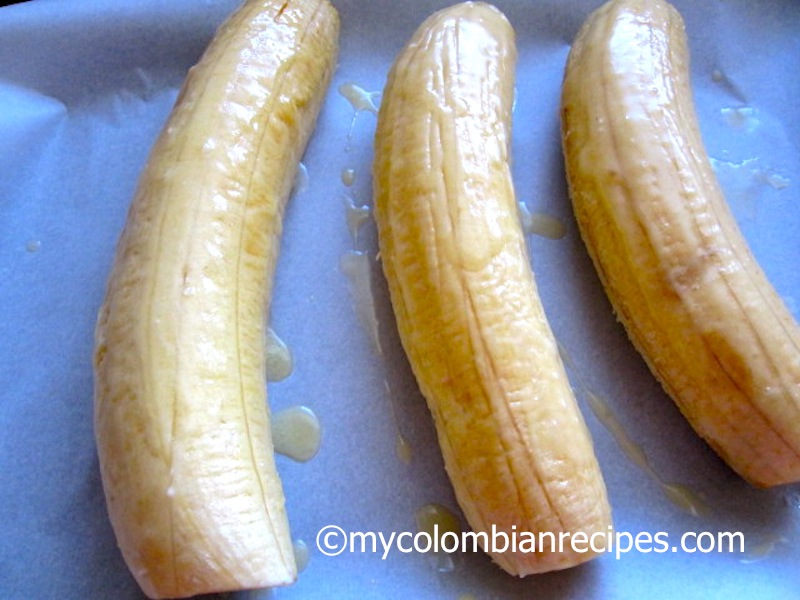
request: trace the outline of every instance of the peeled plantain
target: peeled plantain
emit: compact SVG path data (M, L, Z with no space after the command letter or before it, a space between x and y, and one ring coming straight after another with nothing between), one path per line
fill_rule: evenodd
M198 64L191 70L168 121L155 144L137 188L121 239L96 328L95 369L95 431L106 500L117 540L129 568L146 594L152 598L188 596L216 591L283 585L296 580L296 569L281 485L275 466L266 399L264 338L283 210L335 64L339 17L327 0L254 0L245 2L219 30Z
M613 0L593 13L580 31L570 53L563 84L562 107L563 148L572 201L584 241L615 310L636 347L693 427L735 471L758 487L800 481L800 329L755 260L726 203L702 143L691 95L688 51L682 18L669 3L646 0Z
M610 510L591 440L575 401L538 296L519 219L509 164L511 115L516 55L513 29L496 8L482 3L463 3L434 14L424 22L398 56L389 75L378 118L374 170L375 209L381 258L402 343L435 422L444 461L460 505L474 532L514 534L551 532L556 539L578 533L610 532ZM507 550L491 556L507 572L520 576L573 566L589 559L604 548L601 542L585 553L572 551L567 541L563 553L546 539L537 552Z

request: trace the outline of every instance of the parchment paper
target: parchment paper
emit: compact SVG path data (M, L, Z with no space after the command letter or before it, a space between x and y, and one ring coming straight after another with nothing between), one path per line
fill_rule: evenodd
M294 352L295 370L286 381L269 385L272 410L302 404L311 407L321 421L324 436L318 457L303 465L278 457L293 534L310 546L310 562L294 587L240 597L315 598L796 598L799 559L800 487L755 490L735 476L693 432L649 372L614 317L576 229L566 193L558 130L559 85L570 42L585 17L599 2L497 0L517 30L519 54L513 173L520 201L565 223L564 239L530 238L531 259L550 322L571 363L571 377L593 436L620 531L658 533L741 531L746 535L746 553L608 555L574 570L517 580L501 572L484 554L460 554L447 566L428 555L367 553L325 557L313 545L322 526L335 523L348 531L416 531L415 510L429 502L441 503L460 515L443 468L431 420L400 347L378 262L369 261L382 356L359 318L348 277L340 269L341 258L355 249L376 256L375 226L368 222L354 239L346 223L347 204L370 204L373 113L355 110L337 90L344 83L379 92L395 54L423 19L446 1L334 0L342 18L341 61L305 161L309 182L290 202L276 281L271 325ZM140 598L141 594L121 559L105 510L92 431L92 330L116 243L139 172L189 67L196 61L216 27L237 4L234 0L68 0L38 0L0 8L0 347L0 595L4 598ZM696 99L706 145L741 226L763 266L797 318L800 293L799 128L800 9L795 1L675 1L687 22ZM585 401L589 391L604 399L631 442L641 447L658 479L686 487L702 506L696 517L668 498L658 480L631 461ZM412 461L404 464L394 449L399 434L408 442ZM355 184L346 187L340 172L354 169Z

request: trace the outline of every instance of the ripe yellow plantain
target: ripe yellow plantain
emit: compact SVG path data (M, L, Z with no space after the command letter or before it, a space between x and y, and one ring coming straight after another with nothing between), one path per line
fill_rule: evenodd
M720 191L701 139L692 100L688 69L689 59L682 18L669 3L645 0L614 0L594 12L578 34L570 54L563 85L562 108L563 149L573 205L582 236L616 312L643 358L699 434L742 476L758 486L770 486L800 480L800 329L754 259Z
M137 582L150 597L181 597L209 592L280 585L295 581L296 569L280 481L275 466L266 399L264 339L282 212L324 96L337 56L338 14L326 0L254 0L246 2L219 30L199 63L192 69L143 172L123 232L96 329L95 370L95 431L108 509L121 551Z
M509 165L510 133L516 53L513 29L496 8L482 3L463 3L437 13L424 22L398 56L388 78L378 118L374 172L375 216L378 225L380 252L401 340L435 421L443 457L459 503L473 530L491 535L493 525L510 537L521 532L563 534L609 532L611 525L606 493L589 435L575 401L536 290L518 214ZM597 552L557 552L545 539L544 548L534 553L504 551L491 555L504 570L519 576L569 567L592 558ZM605 547L599 535L595 549Z

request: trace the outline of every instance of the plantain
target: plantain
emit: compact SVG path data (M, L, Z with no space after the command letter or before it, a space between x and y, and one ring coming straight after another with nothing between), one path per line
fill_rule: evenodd
M338 14L326 0L248 0L220 28L198 64L192 68L142 173L121 238L96 329L95 366L95 433L108 511L124 558L143 591L152 598L180 597L210 592L288 584L297 576L281 484L275 465L266 398L264 337L283 209L332 72L337 52Z
M388 76L377 124L374 170L375 213L381 258L401 341L434 420L445 464L462 511L475 532L504 534L509 541L523 532L537 536L546 532L566 540L563 552L544 534L540 545L506 549L483 546L503 569L518 576L570 567L593 557L604 545L598 540L588 552L573 551L568 544L570 534L607 534L611 527L606 491L589 435L574 398L538 295L518 214L509 163L515 60L514 32L505 17L494 7L481 3L463 3L434 14L422 24L398 56Z
M570 53L564 79L561 110L563 149L574 211L587 248L615 310L636 347L692 426L735 471L757 486L771 486L800 480L800 329L753 256L728 207L703 146L692 99L687 41L681 16L669 3L645 0L612 0L592 14L579 32Z

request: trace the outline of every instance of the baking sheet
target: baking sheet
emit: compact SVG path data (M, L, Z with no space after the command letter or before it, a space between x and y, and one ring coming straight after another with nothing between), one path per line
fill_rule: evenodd
M350 279L341 269L342 258L354 250L376 256L374 226L368 222L355 239L347 225L347 204L369 204L374 114L358 112L338 90L344 83L379 92L395 53L425 17L448 2L335 1L342 20L340 63L305 162L309 179L288 206L271 323L294 353L294 371L287 380L269 386L273 411L304 403L318 415L324 432L319 455L304 465L279 457L293 535L310 545L310 563L293 587L239 597L314 598L664 598L796 598L800 486L757 491L736 478L695 435L653 379L614 318L579 237L566 194L558 133L557 106L563 65L574 33L597 1L497 1L517 30L519 54L513 173L519 198L531 210L559 218L567 229L563 240L530 236L532 261L550 322L569 359L571 375L603 469L618 530L632 532L743 531L746 553L608 555L573 570L518 580L504 574L482 554L460 553L449 566L429 555L392 553L385 561L378 552L325 557L313 546L316 533L332 523L348 531L416 531L415 510L428 503L440 503L460 515L442 464L430 419L399 345L382 276L373 260L370 276L382 355L375 351L371 332L360 320ZM121 559L106 515L92 433L92 334L114 249L139 172L188 67L196 61L219 22L238 4L234 1L36 0L0 9L0 397L0 595L4 598L138 598L142 596ZM800 173L800 77L800 11L793 1L676 2L688 25L696 99L706 145L741 226L759 260L797 318L800 299L798 177ZM589 391L604 399L628 439L621 445L586 404ZM699 514L670 499L660 481L685 487ZM641 447L657 478L640 468L625 455L624 445ZM407 441L412 460L407 464L396 453L398 434ZM355 171L353 186L341 182L344 169Z

